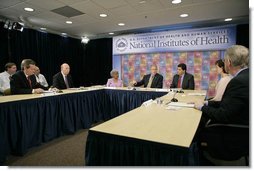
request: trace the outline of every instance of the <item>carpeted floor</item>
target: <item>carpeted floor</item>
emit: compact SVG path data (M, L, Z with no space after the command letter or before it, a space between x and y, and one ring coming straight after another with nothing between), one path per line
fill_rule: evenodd
M28 153L21 157L13 156L9 156L5 164L9 166L84 166L85 164L84 158L85 152L85 147L88 130L86 128L85 130L81 130L77 132L73 135L67 135L46 143L34 148L30 149Z

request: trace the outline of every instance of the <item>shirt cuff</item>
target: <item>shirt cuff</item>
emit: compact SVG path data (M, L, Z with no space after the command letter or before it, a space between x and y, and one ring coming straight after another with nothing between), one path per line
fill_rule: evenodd
M32 89L32 93L33 95L35 90L33 89Z
M207 107L208 105L208 101L205 101L204 103Z
M198 110L200 110L201 112L201 110L204 105L200 106L198 106Z

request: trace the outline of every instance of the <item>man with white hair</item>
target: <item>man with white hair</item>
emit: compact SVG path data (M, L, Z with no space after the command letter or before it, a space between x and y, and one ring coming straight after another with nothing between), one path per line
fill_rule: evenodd
M61 66L61 72L58 73L53 76L53 87L61 90L62 89L66 89L74 87L71 75L69 74L70 70L70 66L66 63L63 63Z

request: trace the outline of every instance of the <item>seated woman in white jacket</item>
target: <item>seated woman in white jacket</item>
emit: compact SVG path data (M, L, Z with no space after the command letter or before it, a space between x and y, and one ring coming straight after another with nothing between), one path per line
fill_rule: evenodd
M216 65L218 74L222 77L221 78L218 82L216 86L216 91L215 96L211 99L209 100L216 101L221 101L222 97L227 86L227 85L231 79L232 77L228 74L226 73L224 63L221 59L217 61L216 60L215 65Z

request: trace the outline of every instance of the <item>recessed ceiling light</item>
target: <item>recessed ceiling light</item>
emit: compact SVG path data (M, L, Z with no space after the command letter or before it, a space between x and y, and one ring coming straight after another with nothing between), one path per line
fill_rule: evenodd
M183 17L188 17L190 15L186 14L181 14L180 17L185 18Z
M112 32L110 32L109 35L114 35L114 33Z
M66 36L68 34L66 33L61 33L61 35Z
M44 27L40 28L42 30L46 30L46 28L42 28Z
M100 17L107 17L107 14L100 14Z
M227 18L223 21L232 21L232 18Z
M146 0L142 0L138 2L141 4L146 3Z
M66 21L67 24L72 24L72 21Z
M31 12L35 10L33 8L29 8L27 7L23 9L26 11L27 11Z
M181 0L172 0L172 4L177 4L181 3Z
M124 23L118 23L119 26L124 26L126 24Z

